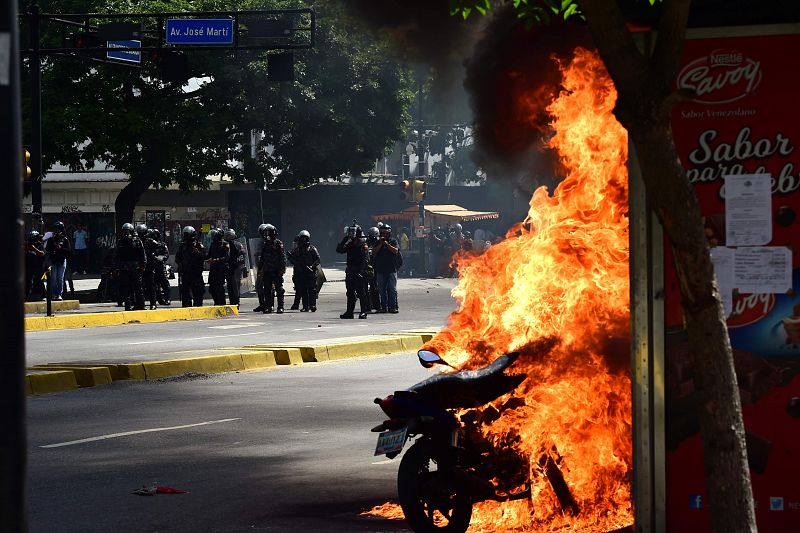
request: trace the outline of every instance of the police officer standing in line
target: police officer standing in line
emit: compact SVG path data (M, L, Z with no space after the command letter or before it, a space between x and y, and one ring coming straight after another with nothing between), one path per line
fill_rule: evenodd
M339 316L343 319L353 319L356 299L360 302L360 319L367 319L369 307L366 291L366 275L369 259L369 249L363 236L361 228L354 220L352 225L347 227L345 236L337 246L336 251L346 255L346 275L345 279L347 299L347 308L345 313Z
M374 253L374 247L379 243L380 232L378 227L371 227L367 232L366 241L370 251L370 264L372 267L372 275L368 277L368 300L370 304L370 310L379 311L381 307L377 280L377 276L375 272Z
M276 295L277 295L277 313L281 315L284 311L284 298L283 277L286 271L287 261L284 245L277 237L277 229L272 225L267 223L262 235L263 243L259 266L259 273L262 277L263 281L264 298L266 307L262 310L264 314L272 313Z
M293 280L295 280L297 292L301 295L302 305L301 312L316 312L316 292L317 270L320 264L320 256L318 250L310 242L310 234L307 230L303 230L298 234L296 245L288 255L293 265Z
M203 243L198 239L196 230L191 226L185 226L182 231L182 241L175 256L180 278L180 291L182 303L182 307L203 306L204 284L202 274L205 255Z
M207 255L207 259L209 263L209 290L212 296L215 305L225 305L225 284L228 273L228 266L230 259L230 245L223 238L223 231L220 229L214 229L210 231L211 242Z
M165 241L162 241L161 232L157 229L152 229L152 237L156 244L154 276L154 281L156 289L157 300L160 305L170 305L170 285L166 275L166 262L169 256L169 250Z
M129 223L124 223L121 229L120 237L116 242L115 263L115 270L119 281L118 289L126 311L132 310L143 310L145 305L141 277L146 265L146 255L142 241L134 233L134 226Z
M230 252L226 282L227 286L227 291L230 304L238 307L240 302L240 294L241 282L246 264L246 251L244 246L236 240L236 234L234 230L229 228L224 231L224 238L230 248Z
M143 242L146 258L146 265L143 274L143 285L144 293L150 304L150 310L157 309L157 287L155 281L155 271L158 266L156 257L155 256L158 250L158 243L153 236L153 230L148 229L142 224L137 227L137 233ZM144 236L142 237L141 228L144 228Z
M25 272L26 286L25 291L26 299L40 300L45 298L45 289L42 279L45 251L44 243L41 234L37 231L33 230L28 233L26 242L25 267ZM33 294L37 295L34 298Z
M265 232L267 225L266 223L262 223L258 228L258 232L262 239L261 247L256 254L256 270L257 268L256 276L255 289L258 297L259 305L252 311L257 312L263 312L266 308L266 298L263 273L261 266L261 257L262 251L265 245Z

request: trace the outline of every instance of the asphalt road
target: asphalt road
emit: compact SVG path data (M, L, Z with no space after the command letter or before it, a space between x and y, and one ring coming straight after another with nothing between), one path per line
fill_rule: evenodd
M345 283L327 283L321 293L316 314L289 310L284 315L252 313L257 304L256 298L243 298L239 316L211 320L183 321L74 329L26 332L27 365L63 362L81 362L102 361L107 362L148 360L177 357L188 351L266 343L291 342L348 337L444 326L448 315L455 309L455 302L449 293L456 281L451 279L401 279L398 283L400 314L372 314L365 320L343 320L338 317L345 310ZM287 292L287 310L292 301Z
M384 418L371 399L408 386L428 376L412 353L277 368L268 371L146 381L126 382L50 395L28 397L30 531L43 533L136 532L382 532L405 531L403 522L358 516L361 511L396 498L396 473L399 461L372 456L377 436L368 430ZM132 495L133 490L152 483L189 491L185 494ZM174 428L67 444L71 441L154 428ZM216 423L179 428L205 422Z

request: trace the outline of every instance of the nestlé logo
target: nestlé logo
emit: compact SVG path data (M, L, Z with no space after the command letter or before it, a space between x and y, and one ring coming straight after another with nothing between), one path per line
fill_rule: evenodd
M677 83L678 88L693 91L696 95L691 99L697 102L716 104L730 103L745 97L758 87L762 78L760 62L746 56L741 52L734 50L719 49L712 51L709 55L697 58L686 65L679 74Z

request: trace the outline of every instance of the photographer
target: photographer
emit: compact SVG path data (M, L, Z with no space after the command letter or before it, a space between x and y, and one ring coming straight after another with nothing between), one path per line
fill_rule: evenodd
M64 278L66 267L66 262L71 250L69 241L65 235L65 227L62 222L56 221L53 225L52 236L46 241L45 248L46 257L49 263L52 267L52 271L50 281L51 296L52 300L62 300L62 294L64 287Z
M374 257L374 265L376 274L381 307L379 312L395 314L399 312L397 293L397 271L402 264L402 257L397 240L391 237L391 226L385 225L380 230L380 239L373 249Z

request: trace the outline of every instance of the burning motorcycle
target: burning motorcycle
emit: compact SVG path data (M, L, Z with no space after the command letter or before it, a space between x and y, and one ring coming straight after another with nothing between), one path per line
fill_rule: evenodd
M532 470L529 457L524 457L511 442L494 444L488 441L480 430L480 423L487 423L486 416L499 417L499 411L492 406L481 411L472 408L483 406L514 390L527 376L523 374L510 375L503 372L519 358L519 353L508 353L482 369L438 374L402 391L374 401L390 418L371 430L379 434L375 455L384 454L391 459L399 455L407 441L416 438L401 460L398 472L398 496L407 522L415 532L465 532L469 526L473 503L487 500L502 501L529 499L531 495L530 477ZM543 472L554 487L564 481L555 461L546 458L533 468ZM423 350L417 353L420 363L428 368L438 364L449 365L434 352ZM512 408L523 404L521 400L512 398L502 407ZM566 507L574 505L574 501L561 503Z

